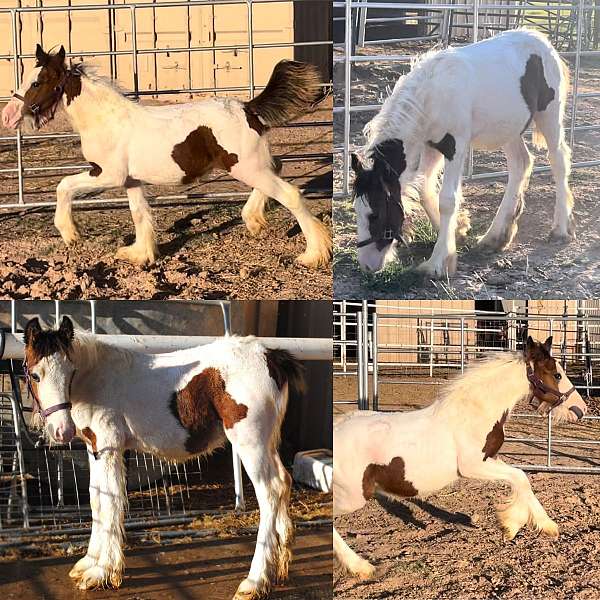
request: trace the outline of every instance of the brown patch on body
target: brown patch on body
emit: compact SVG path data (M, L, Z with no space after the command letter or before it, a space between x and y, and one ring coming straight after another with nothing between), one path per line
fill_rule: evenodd
M98 452L97 447L97 443L96 436L90 428L87 427L82 430L82 435L84 436L85 440L91 447L94 454Z
M506 422L508 415L508 409L503 414L499 421L496 422L491 431L487 434L485 443L482 449L484 456L483 461L487 460L487 458L494 458L500 449L504 442L504 423Z
M123 186L127 189L136 188L141 186L141 181L137 179L127 176Z
M377 488L383 491L397 496L406 497L416 496L419 493L412 483L405 479L405 467L404 460L400 457L394 457L388 465L369 464L365 470L363 476L362 485L364 498L368 500L372 498Z
M555 97L555 90L548 86L545 76L543 62L540 56L532 53L527 61L524 75L520 79L520 88L521 94L531 114L523 130L527 128L533 117L534 113L545 110L549 104Z
M213 168L219 168L229 172L238 161L238 156L232 153L228 153L217 141L211 129L205 126L200 126L190 133L183 142L175 145L171 154L172 158L185 173L181 183L189 183L208 172Z
M92 167L89 172L89 175L93 177L97 177L102 173L102 169L98 164L94 162L90 162L91 167Z
M238 422L247 416L248 407L243 404L238 404L225 389L225 383L218 369L210 367L193 377L186 387L173 395L170 406L172 412L179 422L190 433L185 445L187 452L195 454L209 450L219 444L223 436L223 428L230 429Z

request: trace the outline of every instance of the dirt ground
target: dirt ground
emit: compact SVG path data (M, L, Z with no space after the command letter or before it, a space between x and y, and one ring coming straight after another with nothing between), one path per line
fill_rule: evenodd
M369 581L360 581L346 574L336 561L334 568L334 597L339 600L402 599L455 599L459 600L509 598L528 600L555 599L594 599L600 597L600 552L597 544L600 531L600 477L596 475L541 473L528 473L534 492L551 517L558 523L561 533L558 541L552 541L526 528L511 542L505 542L496 521L494 506L507 494L508 488L499 484L462 480L425 499L393 501L382 498L371 500L361 511L335 518L335 526L352 548L374 563L377 570L376 577ZM384 382L379 390L383 409L413 409L432 403L443 387L417 381L400 386ZM583 443L554 446L554 464L569 466L600 466L600 451L596 445ZM499 453L506 462L522 464L538 464L545 459L545 443L535 442L506 442ZM585 421L578 425L563 425L554 428L554 436L562 438L597 441L600 437L598 421ZM514 418L508 422L507 436L539 438L545 436L545 421L533 418ZM334 399L349 400L356 397L356 381L351 378L335 377L334 382ZM589 400L590 415L600 415L599 398ZM334 410L338 415L351 409L350 405L336 405ZM530 413L526 407L519 406L519 413ZM443 384L443 379L426 381Z
M229 600L247 573L254 549L255 539L253 535L226 539L181 540L177 543L164 543L133 547L126 551L127 566L122 586L118 591L106 590L85 593L76 591L67 574L78 557L46 557L0 564L0 592L5 600L37 599L52 600L92 599L167 600ZM332 535L330 526L298 531L294 548L295 559L291 563L289 582L276 587L269 598L285 600L329 600L332 596L331 580L332 562Z
M488 227L500 203L505 185L505 179L466 181L463 186L464 206L470 213L472 229L465 240L458 240L458 271L450 280L434 281L416 272L414 267L430 256L436 236L424 219L417 219L413 241L408 249L400 249L398 261L379 274L367 275L361 273L356 258L356 225L351 199L336 199L333 212L335 225L334 296L341 299L364 297L383 298L558 298L592 297L600 295L600 279L596 276L600 265L600 205L597 200L597 189L600 178L600 167L573 170L571 184L575 200L576 240L565 245L547 243L546 238L551 228L554 202L554 186L550 173L533 174L525 200L525 209L519 221L519 231L510 248L500 254L481 251L475 243ZM360 63L353 66L352 102L356 104L373 104L383 101L406 66L398 63ZM576 132L573 162L599 159L600 131ZM506 162L502 153L476 151L474 157L475 173L506 170ZM600 70L597 62L582 61L579 92L597 92L600 88ZM576 125L597 124L598 99L586 98L578 102ZM363 144L362 128L376 114L372 112L352 113L351 145L359 149ZM393 45L369 46L360 53L415 53L424 49L417 45ZM335 104L340 105L343 100L343 65L337 62L334 73ZM342 156L336 152L334 156L334 192L342 190ZM339 114L334 116L334 143L337 148L343 144L343 116ZM545 152L536 151L535 167L548 164ZM568 106L566 126L570 123Z
M222 173L214 172L195 184L180 187L148 186L145 190L153 208L161 257L154 266L142 269L114 259L117 248L134 240L134 230L127 204L109 207L75 207L74 216L83 233L83 240L73 248L66 248L53 224L53 209L2 210L1 205L16 201L18 185L15 174L0 174L0 298L120 298L124 299L271 298L329 298L332 293L331 264L315 271L295 264L294 258L304 250L306 241L292 215L273 201L266 217L270 226L255 239L248 233L241 219L240 212L250 190ZM269 133L274 155L284 159L297 154L313 155L332 152L331 103L330 97L313 113L300 118L297 122L315 123L309 127L288 126ZM332 160L314 157L300 162L284 162L283 177L304 190L311 212L331 226ZM29 140L24 142L24 167L84 164L78 139L61 140ZM54 202L56 187L63 175L78 171L28 172L25 181L25 202ZM16 148L14 142L1 142L0 147L0 165L5 168L16 167ZM69 131L66 119L57 117L48 131ZM98 195L107 198L124 197L124 191L114 190ZM205 199L213 193L232 193L232 198ZM163 199L176 194L186 195L184 200ZM0 128L0 135L9 135L8 131ZM243 196L234 196L234 192L243 192Z

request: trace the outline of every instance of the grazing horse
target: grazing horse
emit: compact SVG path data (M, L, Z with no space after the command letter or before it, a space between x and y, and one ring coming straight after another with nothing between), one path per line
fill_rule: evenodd
M552 338L548 338L544 344L528 339L523 353L494 353L487 359L470 367L453 381L440 399L424 409L407 412L387 412L357 411L342 419L334 428L334 515L350 513L359 509L378 492L398 497L428 496L460 478L502 481L511 485L512 493L506 504L498 508L498 518L507 539L512 540L524 525L529 524L553 538L558 536L558 528L534 495L527 477L520 469L508 465L496 457L504 441L504 424L518 401L525 397L544 415L551 411L555 421L575 421L583 417L587 407L561 367L550 354ZM350 549L334 528L334 549L339 561L352 573L363 578L373 576L374 568Z
M74 332L72 322L65 316L58 330L42 330L37 318L28 322L25 329L25 373L35 405L46 422L46 430L50 438L59 443L67 443L77 434L85 441L90 459L90 501L92 512L92 531L86 555L78 561L69 574L82 590L105 586L120 587L124 566L124 517L127 501L123 454L126 448L148 452L170 461L182 461L209 453L229 440L239 454L254 487L260 511L260 520L255 551L248 576L239 585L234 600L253 600L267 593L272 583L287 578L294 528L288 512L292 480L280 459L277 451L289 390L302 390L303 373L301 364L286 351L265 348L256 338L226 337L205 346L164 354L149 355L108 345L96 337Z
M16 128L24 121L39 129L53 119L57 109L62 105L73 128L80 135L83 155L91 165L91 170L63 178L57 188L57 202L54 223L66 244L76 242L80 236L72 216L71 208L73 197L108 188L122 187L126 189L136 233L135 244L118 249L116 257L139 265L154 264L158 251L151 213L142 188L143 184L187 184L216 168L228 172L231 176L254 189L242 210L242 217L251 234L258 234L265 225L264 208L269 197L274 198L293 214L306 238L307 248L297 259L299 263L315 268L328 263L331 253L331 239L327 227L310 213L298 188L280 178L265 135L270 128L282 125L310 108L321 95L319 72L313 65L291 61L282 61L277 64L265 89L253 100L243 102L230 98L212 98L192 103L163 106L146 106L129 101L107 78L101 77L82 64L67 67L64 47L54 54L48 54L38 45L36 51L37 66L25 76L22 84L2 112L2 122L7 127Z
M396 258L398 242L405 242L408 233L402 229L406 215L414 204L407 201L410 196L420 195L420 202L438 236L431 257L418 268L434 278L452 274L456 267L456 232L464 234L470 227L467 214L460 215L462 172L471 146L488 149L502 148L506 156L509 176L502 202L488 230L479 240L480 244L496 250L508 248L517 231L517 221L524 207L524 195L532 169L532 158L523 140L523 134L531 123L534 127L533 145L547 148L556 187L556 196L551 239L568 240L574 236L573 201L568 182L571 152L565 141L563 121L569 81L568 68L545 36L538 32L520 29L462 47L429 52L415 61L409 74L400 78L378 114L365 127L367 142L363 152L371 165L367 168L355 154L351 158L355 173L354 196L358 235L358 260L364 270L377 271ZM443 181L438 192L438 178L443 167Z

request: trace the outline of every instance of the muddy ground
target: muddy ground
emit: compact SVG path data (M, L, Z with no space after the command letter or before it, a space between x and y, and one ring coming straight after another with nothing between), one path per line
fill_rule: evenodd
M109 207L76 207L73 214L83 233L83 241L68 250L53 226L53 209L1 210L1 205L17 201L17 180L13 173L0 176L0 298L120 298L124 299L271 298L329 298L332 293L331 265L313 271L297 264L293 259L304 250L305 240L292 215L273 201L267 215L269 228L256 239L248 233L239 214L250 190L222 173L215 172L199 182L180 187L148 186L146 192L153 207L161 259L152 267L142 269L114 259L117 248L134 240L134 230L127 204ZM276 129L269 134L274 155L284 158L294 155L331 153L331 98L312 113L296 121L314 124L307 127L292 126ZM283 177L304 189L311 212L331 225L332 159L315 157L301 162L284 162ZM29 140L24 142L24 167L84 164L78 139L60 140ZM27 172L25 183L25 202L54 202L56 187L62 176L78 171ZM15 142L1 142L0 147L0 167L16 167ZM49 131L69 131L67 120L58 117L49 127ZM124 190L112 190L98 196L107 198L124 197ZM152 200L175 194L185 194L185 200ZM226 195L222 198L208 200L202 198L215 193ZM0 136L10 133L0 127Z
M542 473L528 473L534 492L549 514L559 525L561 536L556 542L537 535L527 527L511 542L505 542L496 521L494 507L509 491L504 485L463 480L423 500L390 501L383 498L371 500L361 511L335 518L336 527L353 549L373 562L377 569L376 577L369 581L360 581L346 574L336 561L334 568L334 598L341 600L397 599L407 600L440 599L457 600L515 598L525 600L570 599L594 599L600 597L600 476L594 475ZM584 440L600 440L600 428L597 421L585 421L578 425L562 425L554 428L554 436L581 440L580 444L559 445L554 448L554 464L600 467L600 449ZM431 403L443 388L443 379L426 380L440 385L423 385L419 380L403 385L393 385L384 381L380 389L382 409L414 409ZM539 464L545 459L545 444L538 442L506 442L500 454L505 461L522 465ZM545 423L541 418L512 418L507 427L507 437L545 437ZM352 378L335 377L334 382L334 399L348 400L356 397L356 381ZM589 400L590 414L600 415L599 398ZM348 405L335 405L334 412L340 414L350 409ZM519 413L532 414L525 406L518 406Z
M600 167L573 170L571 185L574 196L577 239L566 245L547 243L546 238L551 228L554 202L554 185L550 174L534 174L525 199L525 209L519 222L519 231L510 248L497 254L480 251L475 244L488 227L500 203L505 185L505 179L464 181L464 205L470 213L472 229L467 238L459 242L458 271L450 280L434 281L416 272L413 268L430 256L436 237L425 219L417 219L413 242L408 249L400 249L398 262L376 275L361 274L356 258L356 229L353 207L349 198L335 200L333 213L335 226L334 294L336 298L372 297L377 298L501 298L590 297L600 295L600 279L597 275L600 264L600 207L597 190L600 179ZM398 63L360 63L353 66L352 104L373 104L383 101L406 66ZM577 132L572 156L575 162L599 159L600 131ZM506 170L506 161L500 152L477 152L474 156L474 173ZM580 78L580 92L596 92L600 90L600 63L583 60ZM598 124L598 99L586 98L578 102L576 125ZM372 112L352 113L351 147L360 148L363 144L362 128L376 114ZM425 48L416 44L369 46L360 53L387 54L417 53ZM343 103L343 65L337 62L334 73L335 104ZM334 154L334 192L342 189L342 156ZM336 148L343 145L343 116L339 114L334 117L334 140ZM544 153L536 151L535 167L548 164ZM569 127L570 105L565 123Z

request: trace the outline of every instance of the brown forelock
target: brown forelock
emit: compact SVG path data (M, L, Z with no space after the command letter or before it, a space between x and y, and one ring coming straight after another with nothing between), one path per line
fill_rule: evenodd
M558 383L554 376L558 371L555 360L546 349L542 343L536 341L532 347L527 349L525 356L527 363L532 365L534 372L542 381L549 388L559 392ZM557 399L553 396L536 390L536 395L540 400L553 401Z
M189 433L189 437L186 443L186 450L195 453L200 452L210 445L210 441L222 431L222 425L228 430L247 416L248 409L246 405L237 403L225 389L225 383L218 369L210 367L204 370L192 378L185 388L175 393L171 401L171 411L181 424Z
M484 447L481 449L484 454L484 461L491 457L492 459L497 454L504 442L504 423L506 422L508 415L508 410L505 410L499 421L496 422L491 431L487 434Z
M182 179L182 183L189 183L214 168L218 168L228 171L238 162L238 156L232 153L228 153L217 141L211 129L205 126L200 126L190 133L183 142L175 145L171 154L173 159L186 175Z
M388 465L373 464L369 464L364 471L362 483L363 493L364 498L368 500L372 498L377 488L388 493L403 497L408 497L415 496L419 493L412 483L405 479L405 467L404 460L400 457L394 457Z
M25 356L29 370L42 359L58 352L64 353L69 358L72 345L72 340L68 337L60 330L51 330L47 331L41 331L35 335L25 347Z

